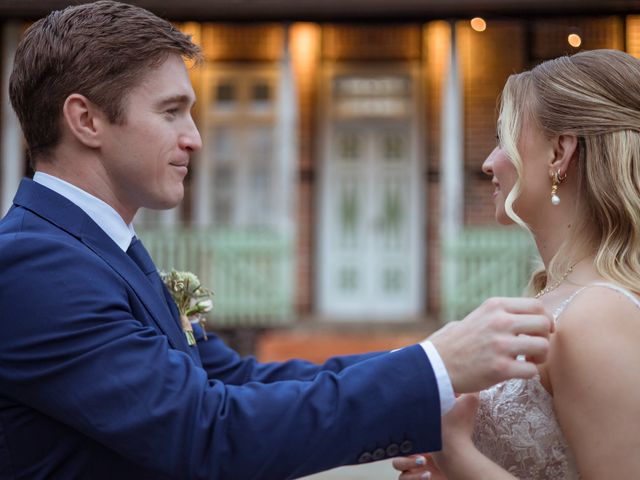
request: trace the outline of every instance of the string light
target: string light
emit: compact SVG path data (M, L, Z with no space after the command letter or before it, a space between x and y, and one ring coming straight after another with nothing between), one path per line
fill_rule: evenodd
M572 33L568 35L567 40L569 44L570 45L575 48L577 48L581 45L582 41L581 36L576 33Z
M470 24L473 29L474 30L478 32L482 32L486 30L486 22L483 18L479 17L474 17L476 18L471 19Z

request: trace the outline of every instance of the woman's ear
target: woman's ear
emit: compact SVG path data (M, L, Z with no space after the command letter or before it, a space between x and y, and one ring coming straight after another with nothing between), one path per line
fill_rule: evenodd
M578 150L578 139L576 135L564 134L554 138L554 157L550 165L550 169L556 172L558 172L561 177L565 175L575 158L577 158Z
M63 106L63 114L64 122L69 131L77 141L91 148L97 148L101 146L100 131L100 126L104 119L104 115L97 106L90 101L85 96L75 93L67 97Z

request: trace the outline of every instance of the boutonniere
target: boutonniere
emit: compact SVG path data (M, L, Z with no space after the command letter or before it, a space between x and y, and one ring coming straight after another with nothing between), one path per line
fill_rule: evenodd
M213 304L211 298L212 292L201 286L200 282L197 276L191 272L187 272L172 270L170 273L160 272L160 276L170 292L179 312L180 316L181 324L189 345L192 346L196 344L192 326L192 321L200 324L203 330L205 340L207 339L206 330L206 321L203 314L212 310Z

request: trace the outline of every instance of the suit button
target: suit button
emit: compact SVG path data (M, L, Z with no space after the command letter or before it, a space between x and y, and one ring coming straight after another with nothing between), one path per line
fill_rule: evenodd
M372 457L371 453L367 452L363 452L358 459L358 463L367 463L372 461Z
M383 448L379 448L375 450L374 451L372 457L374 461L376 461L384 459L385 457L386 452L385 451Z
M398 445L394 443L392 443L387 447L386 452L386 453L388 457L393 457L398 455L400 451L400 449Z
M406 440L401 443L400 448L400 452L403 454L407 454L411 452L413 448L413 445L411 441L407 440Z

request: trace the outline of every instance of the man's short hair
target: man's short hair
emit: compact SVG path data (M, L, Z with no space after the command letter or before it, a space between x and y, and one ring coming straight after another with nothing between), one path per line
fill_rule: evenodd
M11 103L20 121L28 146L28 151L32 164L37 159L46 159L60 141L62 110L66 98L73 93L82 94L101 109L112 124L125 122L124 102L129 91L136 86L145 72L161 63L172 53L198 61L201 57L200 48L170 23L142 8L109 0L102 0L94 3L72 6L59 11L54 11L28 28L17 47L9 87Z

